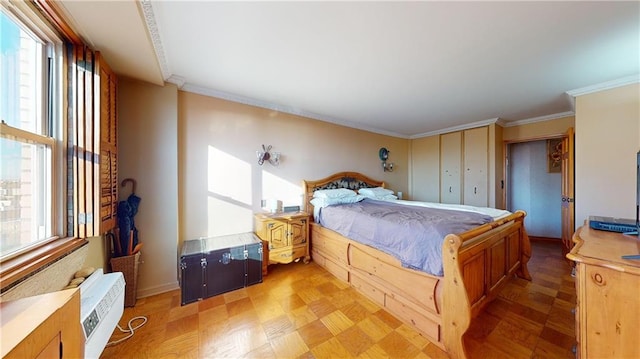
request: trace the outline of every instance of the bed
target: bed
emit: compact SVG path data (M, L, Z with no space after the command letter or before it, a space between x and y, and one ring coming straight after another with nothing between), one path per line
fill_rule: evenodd
M442 275L435 275L409 265L388 252L362 243L312 221L310 233L311 256L316 263L338 278L346 282L405 323L411 326L432 342L448 352L452 358L466 358L463 337L471 322L514 275L530 280L527 264L531 254L531 247L524 226L525 212L517 211L499 216L459 233L448 233L441 241L441 257ZM306 211L316 214L320 211L312 205L315 191L342 188L358 191L364 188L385 188L385 183L355 172L341 172L319 180L303 180Z

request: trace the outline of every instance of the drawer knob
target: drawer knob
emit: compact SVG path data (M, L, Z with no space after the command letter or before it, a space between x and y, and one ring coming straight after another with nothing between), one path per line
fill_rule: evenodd
M596 285L602 286L606 285L606 281L600 273L596 273L592 275L592 279Z

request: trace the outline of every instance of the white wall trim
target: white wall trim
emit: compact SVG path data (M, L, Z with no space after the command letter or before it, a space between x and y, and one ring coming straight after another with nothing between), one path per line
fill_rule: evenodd
M184 78L171 73L162 43L160 34L153 10L152 1L139 1L140 6L161 70L164 81L177 85L180 90L239 103L295 115L371 132L394 137L403 138L409 138L409 136L368 126L331 117L322 115L288 106L274 104L263 101L194 85L188 84Z
M137 298L142 298L163 293L170 291L175 290L180 288L178 281L167 283L160 285L143 289L138 288L137 293Z
M182 89L186 82L186 79L182 77L174 75L172 75L167 78L166 77L166 82L174 84L179 88L177 89Z
M483 126L495 123L505 127L510 127L556 119L569 116L574 116L575 112L571 111L510 122L495 118L413 135L406 135L332 117L311 112L288 106L275 104L251 98L186 83L186 79L170 72L166 55L162 43L160 34L153 10L152 1L139 1L140 7L163 77L165 81L177 85L180 90L216 98L304 117L379 134L400 138L414 139ZM564 92L569 96L573 110L575 97L640 82L640 73L618 79Z
M318 114L300 109L282 105L275 104L251 98L199 86L193 85L187 83L182 86L181 90L188 92L221 99L229 101L276 111L304 117L362 130L398 138L410 138L409 136L368 126L331 117Z
M571 90L566 92L569 96L575 97L592 93L606 90L624 86L640 82L640 74L636 74L630 76L589 86L577 89Z
M507 122L501 126L506 127L511 127L529 124L538 122L542 122L566 117L575 116L575 112L571 111L564 112L548 115L516 121L511 122Z
M484 120L462 125L454 126L439 130L409 136L410 139L414 139L442 134L463 130L485 126L496 123L501 123L502 121L498 118L493 118L491 119Z
M156 54L156 58L160 66L163 79L168 80L171 76L171 71L170 73L166 56L155 17L153 10L151 1L138 1L147 29L151 41Z

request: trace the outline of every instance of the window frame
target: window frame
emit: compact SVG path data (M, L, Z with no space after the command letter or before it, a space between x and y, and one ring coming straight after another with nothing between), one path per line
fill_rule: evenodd
M60 74L63 69L62 40L45 21L28 9L10 2L6 4L2 2L2 11L6 16L39 42L42 50L38 60L39 69L41 73L35 111L36 115L36 124L34 132L9 125L4 122L0 123L0 136L8 140L25 144L42 145L49 151L48 172L40 174L44 188L38 195L45 198L43 212L48 230L44 238L37 238L32 242L13 251L8 254L0 253L0 263L4 262L45 245L60 238L64 230L60 221L55 220L64 215L60 201L59 190L59 184L64 182L64 172L62 166L65 155L60 149L67 138L61 130L67 124L62 112L62 94L64 90Z
M64 20L53 0L35 0L31 1L10 0L2 2L3 8L24 24L48 45L44 47L44 59L53 58L53 68L49 59L43 62L44 72L49 68L55 69L47 75L51 77L41 93L49 99L43 106L43 113L47 112L49 122L48 130L51 137L36 135L4 124L0 125L0 132L19 136L28 140L44 141L51 146L52 155L51 168L51 218L50 223L52 236L31 246L0 259L0 294L4 292L23 280L79 248L88 244L87 240L75 235L77 231L71 230L70 226L77 227L78 222L77 213L70 213L69 209L80 189L73 186L67 178L73 179L76 175L70 170L73 159L67 149L71 123L74 130L77 126L77 118L71 113L76 110L69 100L75 93L68 93L76 86L75 78L69 75L69 63L76 60L68 59L69 47L86 46Z

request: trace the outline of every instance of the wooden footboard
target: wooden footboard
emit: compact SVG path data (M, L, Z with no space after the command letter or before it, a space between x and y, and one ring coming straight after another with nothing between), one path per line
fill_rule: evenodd
M313 260L337 277L348 283L407 324L413 327L431 341L447 351L452 358L466 358L463 337L469 326L472 318L476 316L488 302L494 299L509 277L515 273L524 278L530 279L526 265L531 253L529 241L523 226L525 212L519 211L502 220L490 223L461 234L447 236L443 244L444 277L432 276L419 271L403 268L397 259L373 248L348 239L315 223L311 223L311 251Z
M445 349L442 339L441 318L439 307L441 286L441 278L418 271L403 268L397 259L373 248L348 239L333 231L312 222L311 227L311 247L312 259L321 266L338 278L349 283L357 290L421 333L432 342Z
M507 279L514 273L530 281L527 264L531 255L530 243L523 224L525 213L520 210L504 219L481 226L459 235L448 234L443 244L444 289L443 293L444 305L446 309L442 311L442 323L444 334L444 345L452 358L466 358L463 338L473 318L492 300L496 297L499 291L506 283Z

